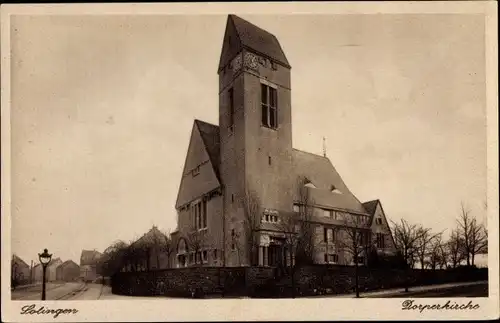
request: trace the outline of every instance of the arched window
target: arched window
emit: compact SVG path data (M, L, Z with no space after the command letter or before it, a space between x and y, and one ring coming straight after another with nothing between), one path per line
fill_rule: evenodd
M177 249L177 253L180 254L182 254L187 253L188 249L187 247L186 240L184 238L181 238L178 243Z

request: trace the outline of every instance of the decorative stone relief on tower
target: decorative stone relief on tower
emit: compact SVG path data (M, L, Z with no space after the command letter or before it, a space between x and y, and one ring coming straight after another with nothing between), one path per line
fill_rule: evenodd
M233 72L236 72L241 69L242 65L242 56L240 52L233 60L232 65Z
M249 52L245 52L244 59L244 67L256 71L258 71L259 63L259 58L258 56L254 54Z

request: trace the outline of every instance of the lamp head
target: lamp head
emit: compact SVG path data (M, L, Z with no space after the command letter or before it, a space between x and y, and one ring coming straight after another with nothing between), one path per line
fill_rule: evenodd
M47 249L44 249L44 252L40 254L38 254L39 256L40 263L45 266L46 265L51 261L52 254L49 254Z

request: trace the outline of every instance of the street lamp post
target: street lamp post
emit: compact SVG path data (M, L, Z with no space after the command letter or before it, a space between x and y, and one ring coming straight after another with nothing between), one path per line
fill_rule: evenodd
M49 264L51 260L52 254L49 254L47 249L44 249L44 252L40 254L41 253L38 254L40 262L42 265L43 270L42 277L42 296L41 300L45 300L46 298L46 268L48 264Z

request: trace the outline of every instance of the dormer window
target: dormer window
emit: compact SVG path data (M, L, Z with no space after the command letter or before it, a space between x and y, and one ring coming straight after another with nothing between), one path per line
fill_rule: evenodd
M331 185L331 192L334 193L338 194L342 194L343 193L339 190L333 185Z
M308 182L303 186L311 188L316 188L316 187L312 182Z
M200 171L200 166L198 166L192 170L192 176L194 177L198 175L199 175Z

